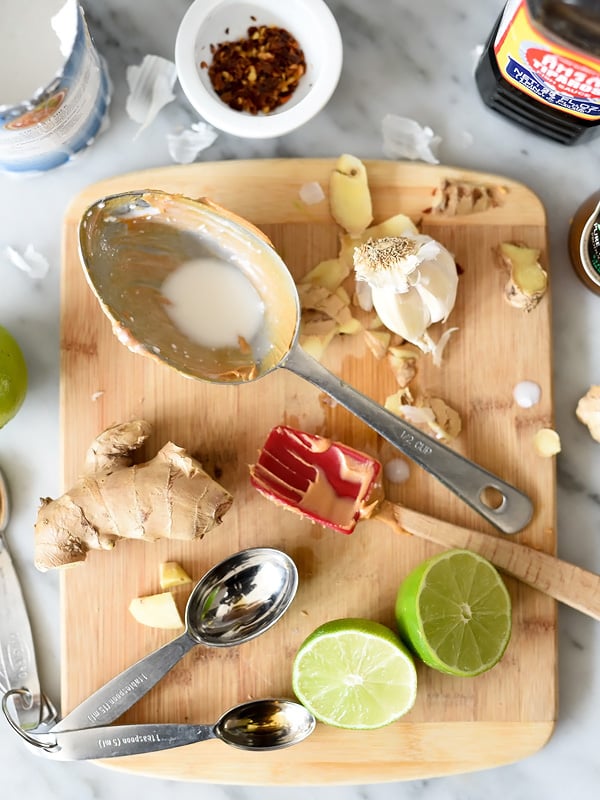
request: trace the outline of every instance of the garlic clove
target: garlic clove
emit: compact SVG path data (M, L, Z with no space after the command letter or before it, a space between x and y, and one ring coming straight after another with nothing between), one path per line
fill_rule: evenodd
M405 339L414 343L420 341L425 333L431 321L430 313L414 287L405 292L396 293L386 288L378 288L372 287L372 296L374 308L382 322L387 328L401 336Z
M414 286L429 311L431 318L431 324L446 320L455 303L458 284L458 275L454 259L447 250L441 249L439 254L435 260L423 262L419 269L419 280Z

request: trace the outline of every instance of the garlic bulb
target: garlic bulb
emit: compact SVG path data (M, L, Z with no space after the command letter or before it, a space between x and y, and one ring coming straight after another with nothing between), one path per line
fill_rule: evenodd
M366 282L370 286L373 306L379 317L385 326L405 339L417 345L426 352L433 352L435 345L426 331L432 323L445 321L455 305L458 282L458 275L455 262L448 250L431 237L423 234L407 233L400 237L387 237L369 241L354 250L354 267L357 280Z

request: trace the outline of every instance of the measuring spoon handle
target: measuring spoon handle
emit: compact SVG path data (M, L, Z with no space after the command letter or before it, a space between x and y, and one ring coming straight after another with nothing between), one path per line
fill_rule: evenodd
M32 750L38 754L65 761L102 759L140 754L174 748L215 738L214 725L171 724L143 724L107 726L56 732L55 730L37 737L41 746L29 745Z
M530 522L533 512L531 500L522 492L397 416L343 381L328 370L296 344L292 348L281 366L305 379L325 392L364 422L413 461L425 469L499 530L511 534L520 531ZM485 489L493 489L503 497L495 509L482 501Z
M198 642L185 631L182 635L146 656L109 681L69 713L51 729L52 733L69 730L94 727L101 725L107 725L117 719L158 683L162 677L178 663Z

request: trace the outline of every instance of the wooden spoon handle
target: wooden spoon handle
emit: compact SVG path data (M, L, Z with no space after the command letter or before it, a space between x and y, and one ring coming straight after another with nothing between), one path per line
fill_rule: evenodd
M374 517L389 525L398 533L408 533L449 548L464 548L480 554L501 570L549 596L600 621L600 576L552 556L508 539L479 532L451 524L389 502L384 501Z

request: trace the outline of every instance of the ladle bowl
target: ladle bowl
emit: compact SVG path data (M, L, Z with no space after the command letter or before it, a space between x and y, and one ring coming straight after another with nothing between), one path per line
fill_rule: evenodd
M316 720L306 708L294 701L280 698L264 698L243 703L226 711L214 725L172 724L167 723L103 726L58 732L54 728L49 733L29 738L29 744L35 752L60 760L77 760L98 759L127 756L170 749L216 738L235 748L250 751L272 751L295 745L307 738L315 728Z
M278 368L288 369L321 389L440 481L498 529L506 533L516 533L528 524L534 511L530 499L519 490L387 410L334 375L301 349L298 340L301 316L299 297L292 275L265 235L249 222L212 203L154 190L118 194L103 198L88 208L81 220L79 234L80 254L87 280L120 341L133 351L153 358L190 377L216 383L242 383L261 378ZM168 275L188 261L215 256L227 268L237 266L261 299L264 310L261 326L249 342L241 341L237 347L206 347L183 334L167 311L168 302L161 288Z
M298 586L298 572L293 560L283 552L272 548L249 548L229 557L212 568L197 583L188 600L185 613L186 629L184 633L143 658L109 681L63 718L52 730L56 732L99 725L107 725L117 719L143 696L195 646L228 647L242 644L265 632L279 620L292 602Z

